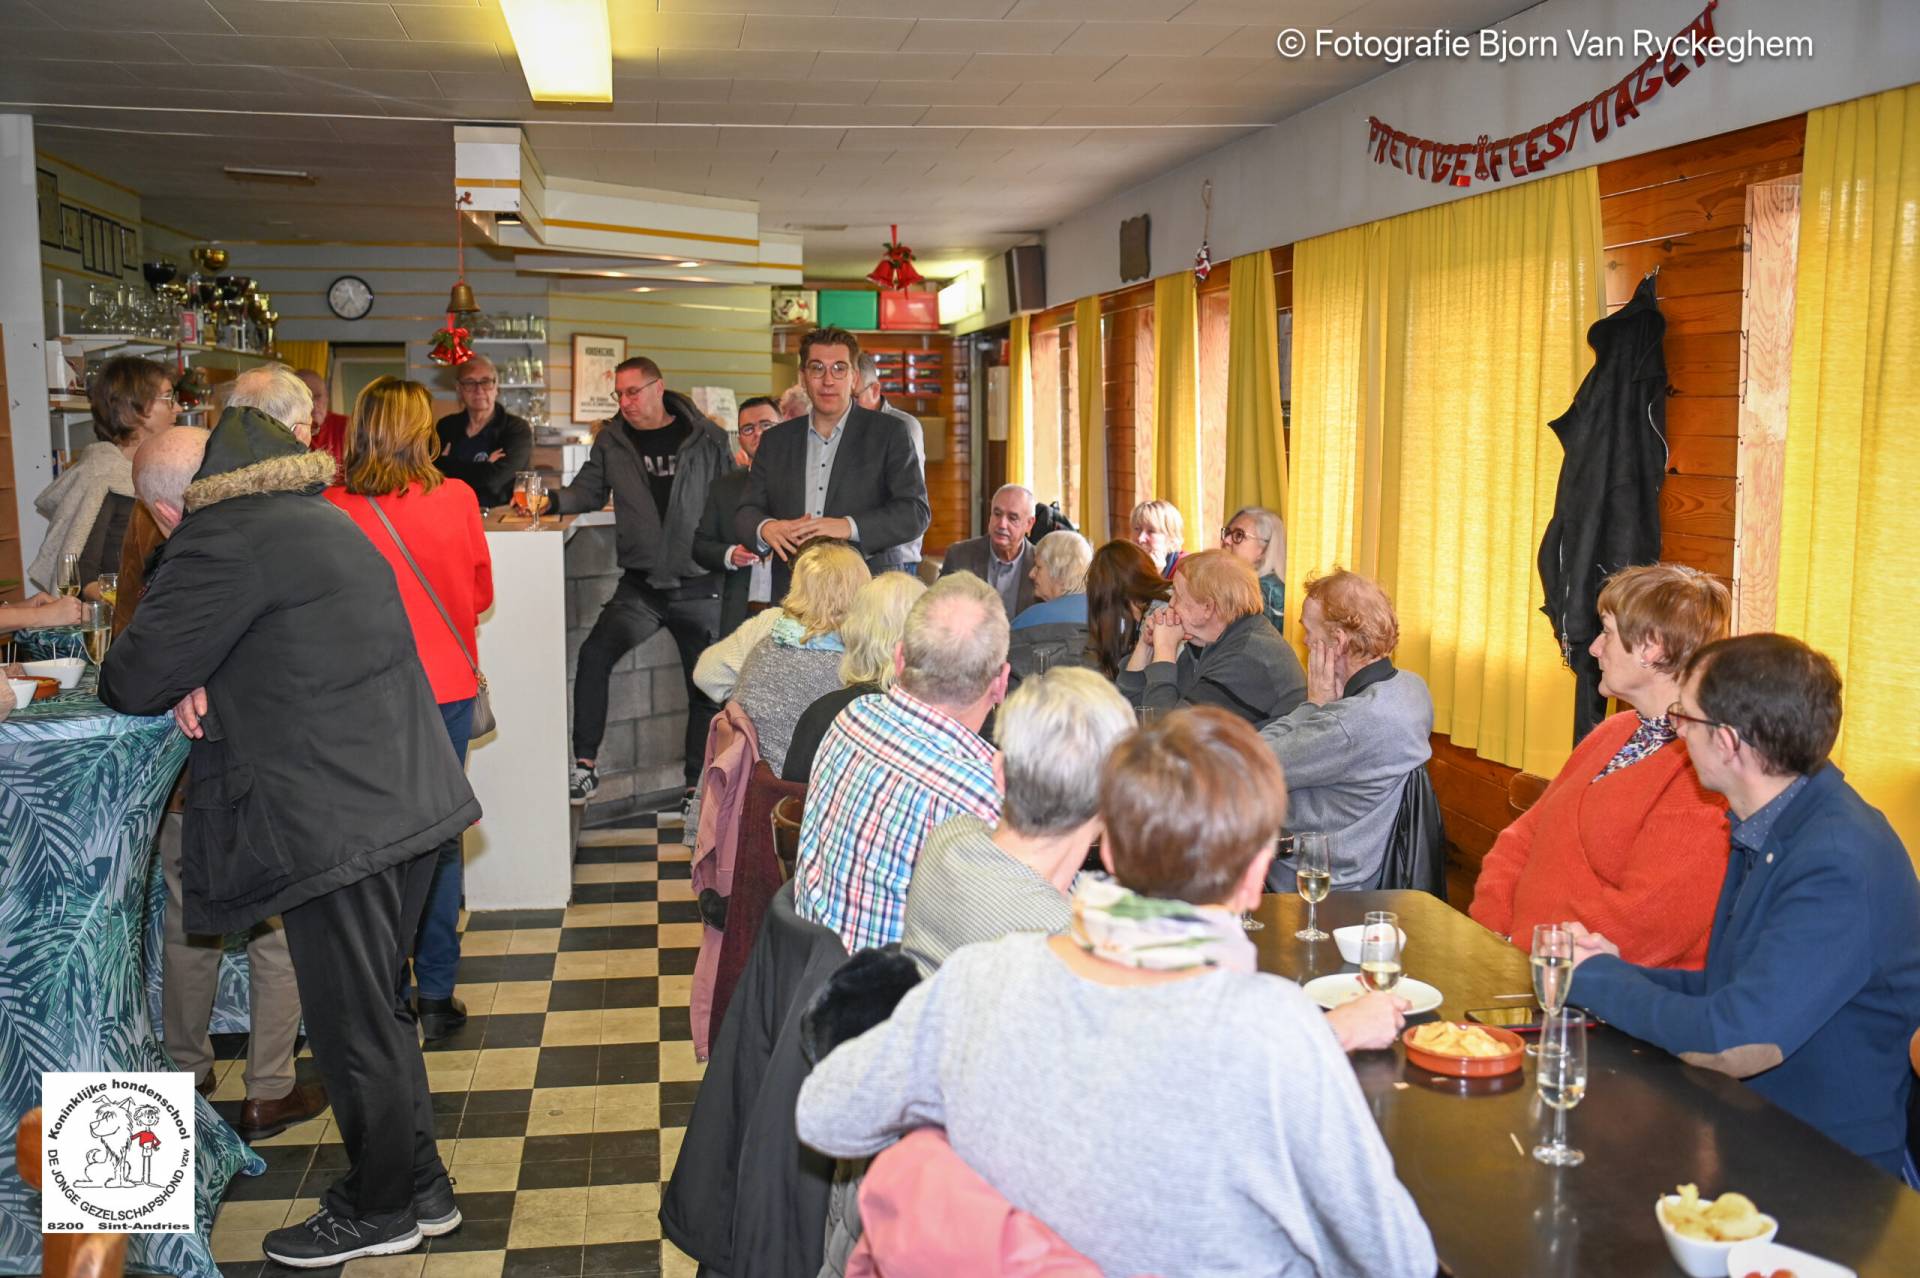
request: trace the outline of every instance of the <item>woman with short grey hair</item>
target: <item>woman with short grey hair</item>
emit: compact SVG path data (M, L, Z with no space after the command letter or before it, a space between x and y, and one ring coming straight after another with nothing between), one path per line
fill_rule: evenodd
M1237 510L1221 531L1221 547L1253 567L1258 579L1266 614L1275 628L1284 634L1284 613L1286 554L1285 526L1279 514L1263 507L1247 506Z
M1012 621L1008 657L1013 683L1060 665L1085 665L1088 641L1086 580L1094 552L1087 540L1076 532L1060 530L1048 534L1036 544L1031 575L1039 601L1026 608Z

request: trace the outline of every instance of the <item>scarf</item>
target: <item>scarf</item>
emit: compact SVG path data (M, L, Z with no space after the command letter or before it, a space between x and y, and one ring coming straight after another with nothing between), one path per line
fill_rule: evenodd
M1594 778L1595 782L1650 756L1676 738L1676 731L1667 717L1649 718L1640 714L1639 723L1634 732L1616 753L1606 767Z
M1070 937L1085 951L1124 966L1161 971L1213 967L1242 972L1255 971L1255 950L1235 914L1223 908L1147 897L1123 887L1107 875L1089 872L1078 877L1071 900Z
M813 651L844 652L844 645L836 632L817 636L810 640L805 640L806 626L794 617L783 615L774 624L770 633L775 645Z

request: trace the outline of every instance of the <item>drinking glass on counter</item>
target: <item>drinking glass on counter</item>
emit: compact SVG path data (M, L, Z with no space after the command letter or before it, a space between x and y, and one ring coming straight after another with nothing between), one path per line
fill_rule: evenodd
M1364 917L1360 951L1361 980L1370 991L1389 992L1397 985L1402 974L1402 937L1396 913L1388 911L1368 911Z
M77 597L81 592L82 587L79 578L79 555L74 553L61 554L58 566L56 580L56 588L59 594L66 597Z
M1586 1014L1562 1009L1546 1012L1539 1042L1536 1084L1542 1102L1554 1111L1553 1131L1548 1141L1533 1148L1533 1159L1552 1166L1576 1166L1584 1160L1583 1152L1566 1144L1566 1114L1582 1100L1587 1083Z
M82 625L85 650L89 660L97 666L102 662L112 642L112 605L99 601L88 601L84 606Z
M1564 923L1537 924L1534 931L1530 958L1535 996L1544 1013L1551 1014L1559 1011L1564 1007L1573 972L1574 938L1572 931ZM1534 1055L1540 1049L1534 1044L1527 1044L1527 1054Z
M1306 927L1295 932L1296 939L1315 941L1330 939L1330 935L1316 926L1316 905L1330 893L1330 837L1324 833L1303 833L1294 836L1296 885L1299 895L1307 902L1309 915Z
M544 477L537 471L530 470L516 473L512 505L516 511L531 518L531 528L540 528L540 518L548 504Z

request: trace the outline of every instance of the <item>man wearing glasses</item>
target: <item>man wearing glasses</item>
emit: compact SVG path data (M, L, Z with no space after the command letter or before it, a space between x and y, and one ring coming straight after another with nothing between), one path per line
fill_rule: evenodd
M745 495L748 471L765 432L781 420L778 405L768 396L754 396L740 403L737 418L740 451L734 459L744 467L717 478L710 489L708 503L693 542L693 559L703 567L725 573L718 634L722 636L732 634L750 613L773 605L771 558L735 541L734 526Z
M859 343L849 331L824 327L803 337L800 349L803 378L813 406L810 415L781 423L764 434L734 526L739 542L773 556L773 599L783 597L790 577L792 559L808 541L825 536L854 542L876 573L889 568L887 552L923 535L931 517L925 482L906 426L898 419L853 403Z
M692 556L695 534L715 482L735 469L726 434L684 396L666 389L660 367L645 356L622 361L614 372L619 415L598 424L589 458L572 483L553 495L555 511L562 514L602 509L610 495L615 508L616 558L623 575L580 650L574 692L572 800L583 804L597 788L596 761L605 731L610 673L618 660L664 627L670 630L681 658L688 705L684 750L685 779L690 790L698 782L710 722L719 708L693 684L691 675L700 653L716 639L720 621L720 580Z
M463 411L446 416L436 424L441 447L435 466L448 477L459 479L472 487L483 509L504 505L510 500L516 474L530 468L534 435L528 423L499 404L497 370L490 359L477 355L453 370Z
M1669 715L1703 787L1726 796L1731 822L1730 855L1702 971L1659 969L1627 964L1609 939L1578 924L1571 1002L1697 1066L1729 1074L1849 1149L1897 1175L1904 1157L1909 1089L1908 1039L1920 1023L1920 885L1899 836L1883 814L1869 805L1828 758L1841 724L1841 682L1831 661L1798 640L1778 634L1749 634L1708 644L1692 655Z

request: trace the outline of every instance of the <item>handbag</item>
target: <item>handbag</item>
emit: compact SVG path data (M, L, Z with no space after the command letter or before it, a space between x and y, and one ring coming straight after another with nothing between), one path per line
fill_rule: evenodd
M498 724L491 708L488 683L453 622L424 573L412 556L391 521L373 497L369 495L367 500L387 531L446 625L476 678L477 688L474 700L469 738L476 740L495 731Z

